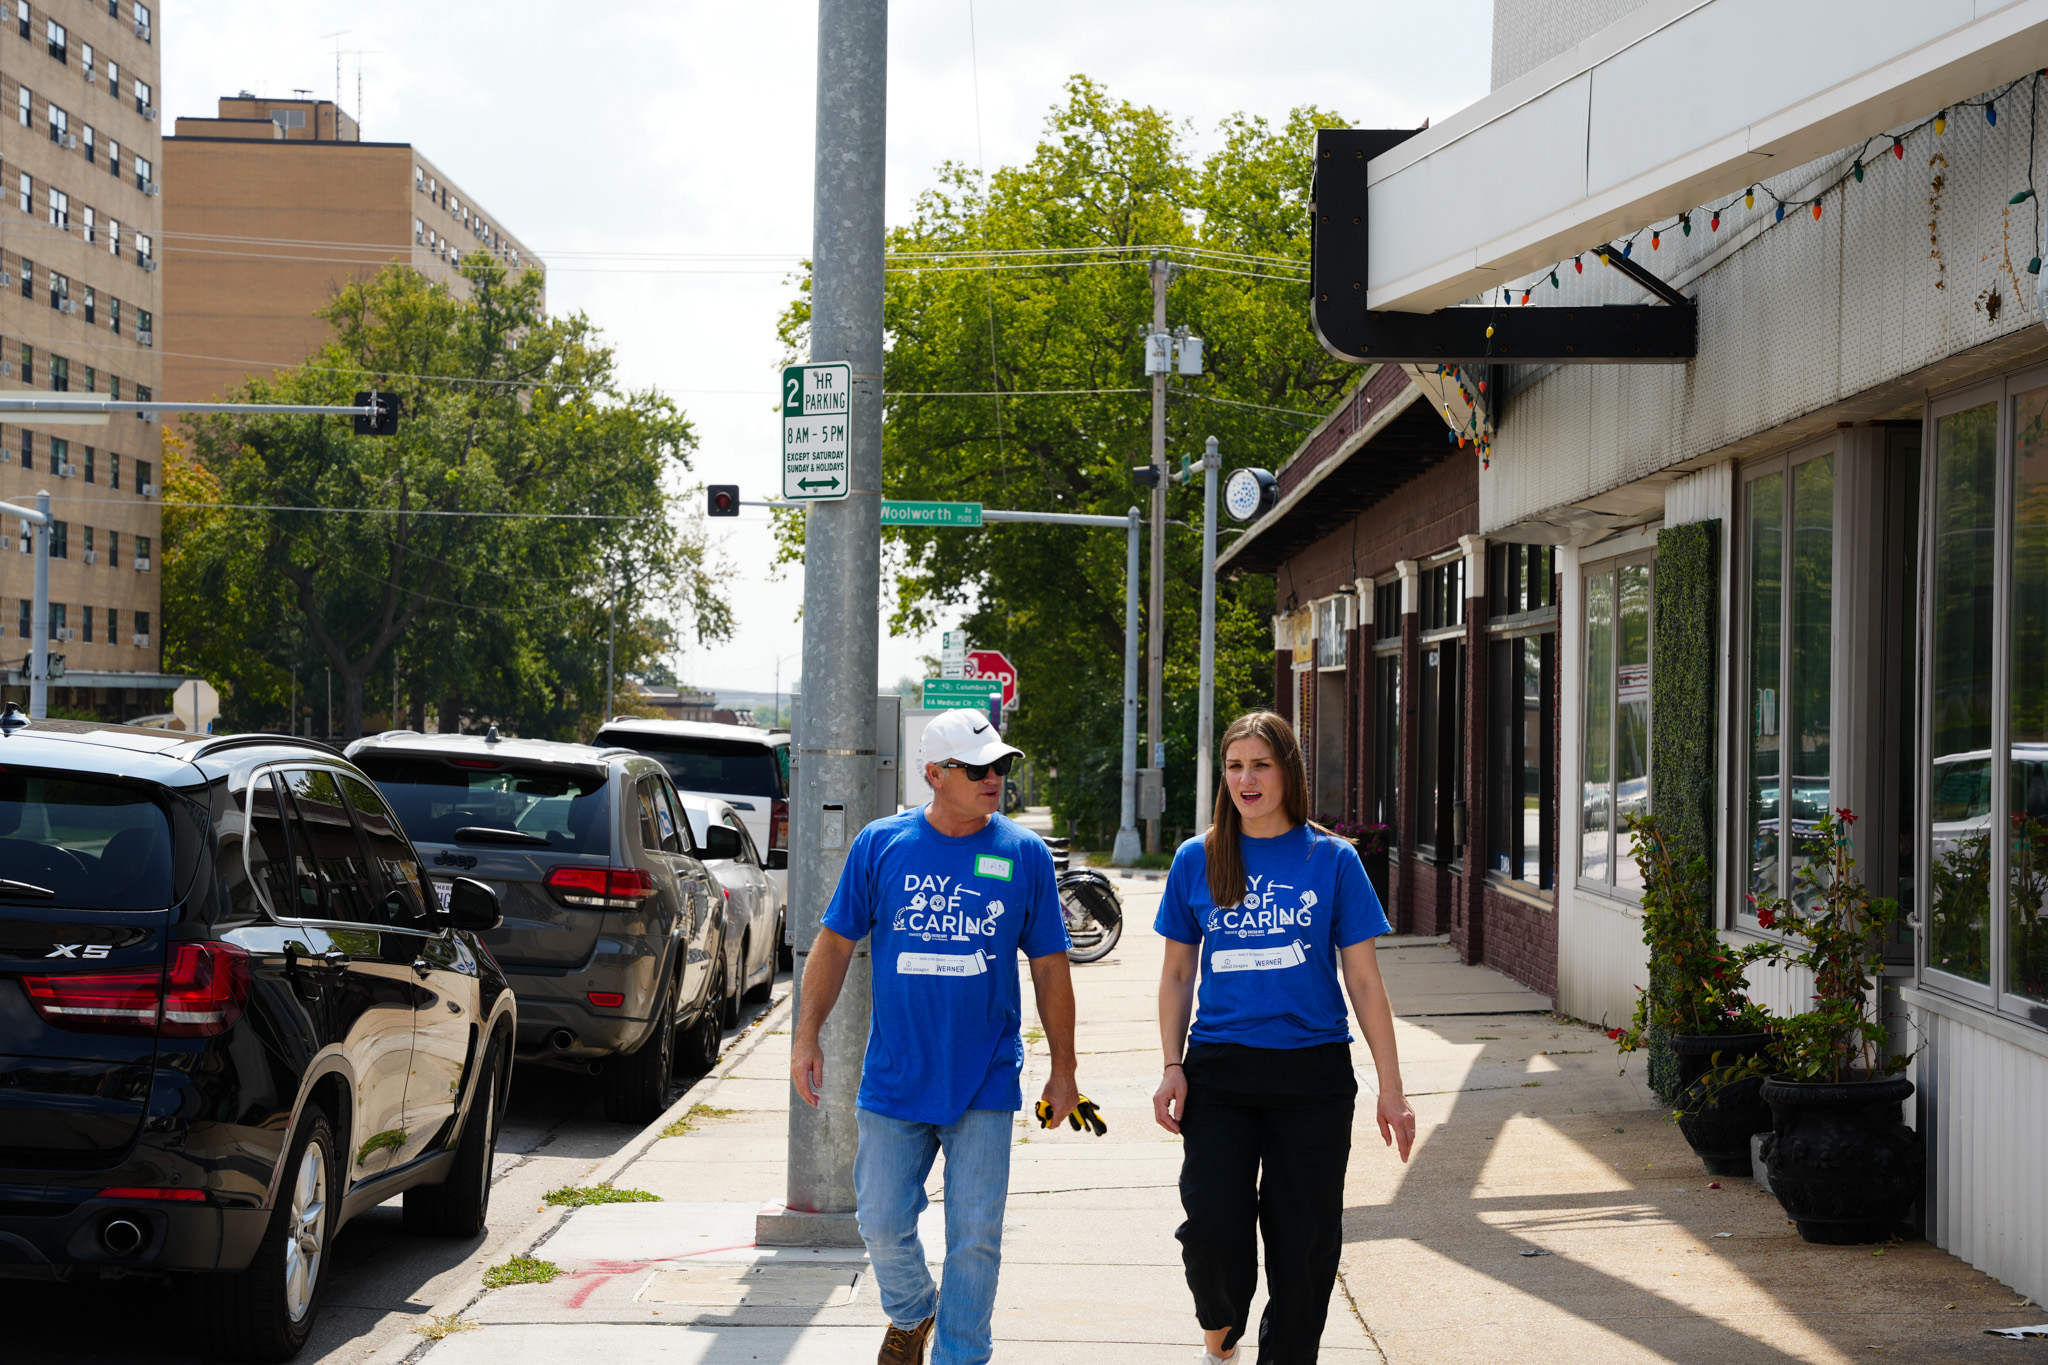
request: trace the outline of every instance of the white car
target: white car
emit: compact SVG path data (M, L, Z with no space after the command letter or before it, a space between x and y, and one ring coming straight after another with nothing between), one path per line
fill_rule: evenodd
M625 747L658 759L669 771L674 785L682 793L694 793L725 801L739 814L781 896L786 897L789 823L790 733L722 723L621 718L603 725L592 742L601 747Z
M727 980L740 984L729 994L731 1022L737 1022L739 999L765 1000L783 960L786 912L783 894L762 864L761 857L739 813L726 801L684 794L680 799L700 860L724 892L726 907Z

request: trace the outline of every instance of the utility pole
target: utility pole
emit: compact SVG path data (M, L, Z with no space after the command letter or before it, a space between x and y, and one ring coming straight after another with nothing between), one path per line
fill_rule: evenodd
M608 721L615 714L614 699L615 623L616 586L617 566L615 560L608 565L607 648L605 683L605 703L603 719Z
M803 643L805 692L794 738L790 885L795 967L794 1022L806 1007L800 983L853 838L876 807L876 708L880 564L883 260L888 0L819 0L812 276L811 363L848 363L852 389L847 497L806 508ZM807 1105L790 1086L786 1210L764 1212L757 1220L757 1244L860 1246L852 1173L858 1138L855 1106L872 1007L872 967L867 943L857 945L842 993L820 1036L824 1074L819 1106Z
M1113 846L1112 865L1122 867L1135 866L1141 842L1136 826L1137 795L1139 607L1140 593L1140 536L1143 514L1135 505L1128 511L1124 689L1122 729L1120 826Z
M1152 374L1152 421L1150 461L1156 475L1152 495L1151 581L1147 615L1148 647L1147 699L1149 722L1149 745L1144 766L1163 769L1163 618L1167 475L1165 450L1168 373L1162 372ZM1150 270L1153 301L1153 335L1167 332L1166 295L1169 267L1165 258L1154 258ZM1159 853L1160 821L1156 815L1145 822L1145 846L1147 853Z
M1195 807L1193 829L1200 834L1212 823L1215 623L1215 576L1218 488L1221 462L1218 439L1212 436L1207 439L1202 462L1204 494L1201 601L1199 696L1198 709Z
M50 494L44 489L38 493L37 511L41 519L35 531L34 578L32 614L32 651L30 685L30 716L39 720L47 716L49 673L49 538L51 531Z

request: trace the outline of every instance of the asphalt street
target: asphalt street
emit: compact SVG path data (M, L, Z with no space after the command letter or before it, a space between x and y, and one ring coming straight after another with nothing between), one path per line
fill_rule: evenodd
M489 1227L481 1239L450 1241L409 1236L404 1230L397 1198L353 1220L332 1245L328 1281L311 1341L294 1365L355 1365L395 1336L417 1328L438 1298L478 1263L492 1262L542 1208L546 1191L572 1184L634 1138L639 1127L604 1121L597 1078L523 1066L516 1073L498 1144ZM25 1365L209 1365L212 1359L192 1345L188 1305L175 1284L139 1279L58 1284L0 1280L0 1360ZM748 1005L728 1041L754 1022L770 1005ZM786 973L778 977L773 998L780 1000L790 988Z

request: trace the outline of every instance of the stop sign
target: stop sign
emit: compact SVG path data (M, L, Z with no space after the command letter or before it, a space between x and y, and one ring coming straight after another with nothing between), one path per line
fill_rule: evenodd
M991 650L974 650L967 653L967 676L976 679L1000 680L1002 687L1002 700L1006 708L1015 707L1017 698L1017 675L1015 667L1002 652Z

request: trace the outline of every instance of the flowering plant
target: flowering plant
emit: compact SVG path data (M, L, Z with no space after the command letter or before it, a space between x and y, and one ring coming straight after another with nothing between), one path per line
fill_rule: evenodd
M1894 1074L1907 1066L1911 1054L1884 1056L1890 1033L1879 1019L1876 984L1882 965L1886 927L1901 915L1898 903L1887 898L1873 898L1856 875L1850 830L1857 817L1846 808L1823 817L1803 844L1810 855L1797 871L1795 897L1752 897L1760 926L1794 936L1805 945L1774 946L1772 956L1806 966L1814 976L1813 1006L1789 1018L1772 1022L1771 1065L1794 1080L1835 1081ZM1757 1057L1740 1069L1754 1073L1765 1069L1766 1061Z
M1362 858L1386 852L1390 826L1382 823L1359 823L1339 820L1330 823L1333 834L1353 841Z
M1765 1031L1769 1021L1761 1006L1749 999L1746 972L1751 963L1777 953L1776 944L1754 943L1737 948L1723 943L1714 929L1706 887L1711 885L1707 862L1701 854L1674 852L1654 816L1631 814L1625 824L1634 837L1633 855L1642 873L1642 935L1650 950L1648 989L1640 989L1632 1022L1607 1034L1623 1053L1643 1048L1654 1030L1686 1035L1724 1035Z

